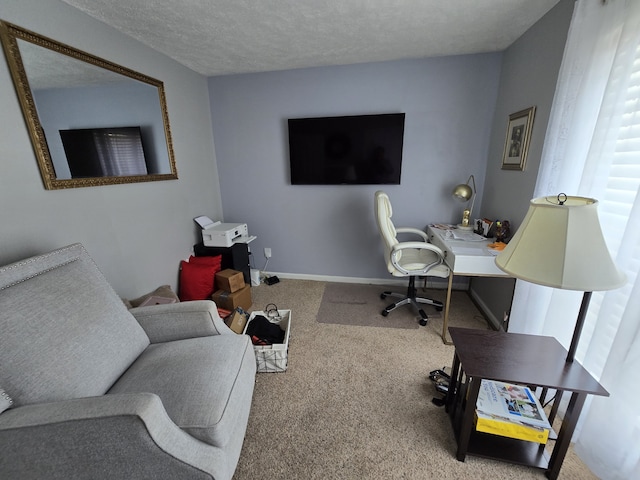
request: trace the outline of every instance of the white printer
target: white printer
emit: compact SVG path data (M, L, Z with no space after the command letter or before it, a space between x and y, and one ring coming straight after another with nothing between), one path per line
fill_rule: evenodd
M213 247L230 247L235 243L248 243L257 237L249 237L247 224L235 223L222 223L219 221L214 221L205 216L200 216L193 219L202 227L202 238L204 246Z

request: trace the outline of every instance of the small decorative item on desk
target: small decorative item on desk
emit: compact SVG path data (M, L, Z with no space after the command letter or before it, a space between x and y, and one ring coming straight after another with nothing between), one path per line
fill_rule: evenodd
M481 219L475 219L476 228L474 232L485 237L488 237L490 230L493 225L493 221L486 218Z
M487 245L487 247L492 254L496 255L503 250L507 246L505 243L501 242L495 242Z
M495 230L496 238L496 242L506 243L506 241L510 236L510 226L509 221L503 220L502 221L498 220L496 223L496 232Z

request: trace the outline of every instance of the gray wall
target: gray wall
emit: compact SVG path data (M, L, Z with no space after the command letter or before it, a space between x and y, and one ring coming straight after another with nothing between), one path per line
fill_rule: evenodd
M0 61L0 154L2 162L0 182L0 265L76 242L82 242L120 295L131 298L149 291L162 284L169 284L176 288L179 261L188 255L199 234L192 219L197 215L222 216L219 185L214 149L206 79L171 60L57 0L2 0L0 18L163 81L165 86L179 180L51 191L44 189L17 97L5 61Z
M2 175L0 179L0 265L76 241L83 242L120 295L133 297L166 282L176 287L178 262L186 256L199 235L191 218L201 214L231 222L248 222L250 232L259 236L252 246L257 268L263 266L262 246L274 249L268 270L301 275L388 279L372 214L374 186L322 187L289 185L286 118L293 117L406 111L405 160L401 185L385 187L393 202L397 224L423 226L430 222L458 222L461 207L450 199L450 189L474 173L480 189L478 213L488 217L510 219L515 228L523 217L532 194L556 78L574 1L563 0L503 55L491 54L310 69L206 79L56 0L3 0L1 18L159 79L165 83L179 179L172 181L54 191L44 190L17 98L5 63L0 64L0 99ZM501 171L500 164L508 114L536 104L538 108L526 172ZM474 293L498 316L510 303L512 280L505 286L485 279L473 282Z
M563 0L504 52L498 98L492 130L481 211L483 216L493 219L510 220L513 234L525 216L535 187L549 115L575 0ZM501 162L509 115L535 105L536 111L528 157L524 171L501 170ZM473 297L482 304L483 309L501 321L505 311L509 311L515 281L511 279L482 279L472 279L471 288Z
M225 221L247 223L251 234L259 237L251 244L256 268L264 267L263 247L271 247L273 256L268 265L268 271L300 275L390 280L384 264L381 243L373 215L373 196L378 186L291 186L289 177L287 118L406 112L401 185L384 186L392 201L396 225L423 227L430 222L458 222L463 208L450 197L452 188L474 174L479 185L483 185L500 73L501 54L484 54L309 69L209 78L214 135L225 217Z

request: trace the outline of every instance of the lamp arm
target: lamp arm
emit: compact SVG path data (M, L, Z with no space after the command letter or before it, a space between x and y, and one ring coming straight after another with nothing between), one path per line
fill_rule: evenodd
M477 191L475 181L474 174L470 175L469 180L468 179L467 184L471 181L473 185L473 189L474 193Z
M568 354L566 358L566 362L573 362L583 327L591 297L592 292L584 292L574 332Z
M477 189L476 187L474 175L470 175L469 179L467 183L471 182L473 186L473 194L472 196L470 208L469 207L470 217L473 210L475 201L477 193Z
M472 197L471 204L469 208L470 216L473 211L476 196L476 192L474 190L474 193Z

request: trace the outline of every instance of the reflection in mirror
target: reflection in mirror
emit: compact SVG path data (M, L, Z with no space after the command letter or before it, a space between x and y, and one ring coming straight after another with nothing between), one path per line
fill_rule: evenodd
M172 179L177 178L164 91L162 82L59 43L5 22L0 22L0 32L5 53L28 127L46 189L68 188Z

